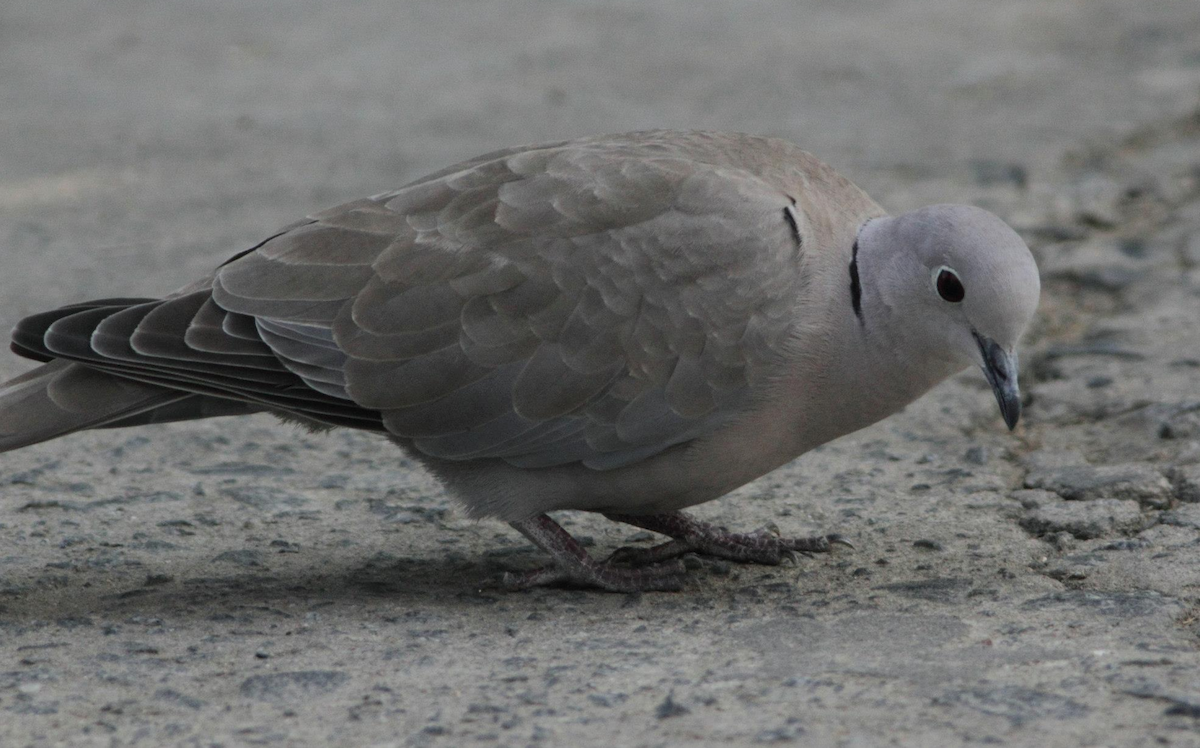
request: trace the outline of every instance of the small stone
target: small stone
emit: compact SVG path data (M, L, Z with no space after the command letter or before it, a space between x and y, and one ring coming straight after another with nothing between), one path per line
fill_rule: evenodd
M1076 539L1070 532L1060 531L1047 536L1046 539L1058 552L1066 552L1074 548L1076 544Z
M671 718L688 714L690 710L673 699L673 693L672 691L656 709L655 715L659 720Z
M1158 434L1160 438L1167 439L1184 440L1195 439L1200 433L1200 411L1192 405L1182 407L1161 405L1154 414L1161 419L1158 425ZM1191 459L1186 459L1182 452L1179 456L1181 462L1196 462L1197 449L1184 449L1191 452Z
M1041 535L1065 532L1079 539L1093 539L1119 533L1131 533L1142 529L1145 522L1138 503L1131 500L1098 499L1084 502L1064 502L1044 505L1033 510L1021 523L1028 531Z
M1169 505L1173 495L1172 486L1159 470L1148 464L1138 463L1119 465L1079 465L1033 470L1027 474L1024 483L1027 488L1039 488L1053 491L1065 499L1077 501L1105 499L1133 500L1154 508L1164 508Z
M989 456L985 447L979 446L974 446L965 451L963 460L969 463L979 465L985 465L988 461Z
M919 539L913 542L913 547L920 549L934 551L944 551L944 545L936 540L924 539Z
M1174 468L1172 474L1176 496L1179 501L1190 503L1200 502L1200 465L1188 465Z
M1028 509L1034 509L1047 504L1056 503L1062 500L1058 495L1051 491L1038 489L1021 489L1012 492L1009 496L1013 499L1020 502L1023 508Z
M1162 712L1166 716L1182 716L1194 719L1200 719L1200 704L1194 702L1172 697L1169 697L1174 703Z

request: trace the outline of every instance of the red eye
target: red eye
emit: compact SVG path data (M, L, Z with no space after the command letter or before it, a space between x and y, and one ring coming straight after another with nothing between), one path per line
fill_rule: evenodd
M944 300L951 303L959 303L965 298L965 290L957 274L949 268L943 267L936 270L935 283L936 289L940 297Z

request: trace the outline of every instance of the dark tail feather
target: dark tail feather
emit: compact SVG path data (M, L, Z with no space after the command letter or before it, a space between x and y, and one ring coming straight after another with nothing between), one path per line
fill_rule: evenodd
M120 378L60 360L46 364L0 385L0 453L48 440L80 430L102 427L157 422L154 412L162 410L169 420L203 416L198 405L191 405L191 416L186 401L211 399Z

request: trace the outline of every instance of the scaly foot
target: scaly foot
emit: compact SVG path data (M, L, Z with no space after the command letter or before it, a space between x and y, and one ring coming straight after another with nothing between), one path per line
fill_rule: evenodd
M853 546L839 535L826 535L807 538L784 538L772 530L762 529L748 533L733 533L711 524L697 520L681 512L653 515L631 515L609 514L610 519L669 536L673 540L648 548L620 548L610 556L606 563L619 563L635 566L659 564L687 553L698 553L737 562L776 565L794 554L828 553L833 545Z

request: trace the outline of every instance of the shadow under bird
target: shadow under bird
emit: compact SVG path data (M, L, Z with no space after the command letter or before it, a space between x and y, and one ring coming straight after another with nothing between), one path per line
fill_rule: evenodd
M1010 429L1020 416L1016 343L1035 312L1040 286L1035 262L1020 237L992 213L963 205L935 205L893 217L828 166L788 142L739 134L689 131L647 131L507 149L464 161L396 190L313 214L230 258L205 277L163 298L107 298L26 317L13 331L12 350L44 364L0 386L0 452L83 430L265 412L318 427L347 427L379 432L429 468L474 516L504 519L550 556L553 565L509 579L518 586L564 582L618 591L679 589L684 576L681 554L693 551L742 562L775 564L791 552L827 552L838 536L791 539L766 531L735 533L696 520L680 510L719 497L817 446L893 414L950 375L974 364L982 368ZM661 545L594 560L548 513L560 510L592 511L672 538Z

